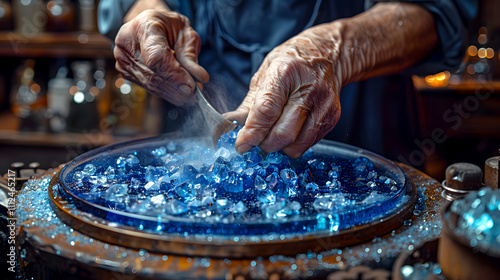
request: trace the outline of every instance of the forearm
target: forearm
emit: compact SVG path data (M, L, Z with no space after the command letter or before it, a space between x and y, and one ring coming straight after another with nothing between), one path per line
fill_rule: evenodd
M170 11L170 10L163 0L137 0L125 16L123 20L124 24L125 23L136 17L139 14L144 11L149 9L160 10L165 10Z
M353 82L376 76L397 73L413 65L425 57L433 49L437 42L437 34L432 16L427 10L416 4L401 2L389 2L387 3L379 3L369 10L355 17L331 23L339 25L336 36L339 40L331 45L334 49L332 55L337 57L338 63L334 63L334 71L342 73L342 84Z

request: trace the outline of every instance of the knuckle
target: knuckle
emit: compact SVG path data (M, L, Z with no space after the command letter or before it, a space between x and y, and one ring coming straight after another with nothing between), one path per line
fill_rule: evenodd
M154 46L149 46L145 47L144 52L143 50L144 55L143 57L144 63L147 67L151 69L155 69L159 67L164 57L163 57L162 53L164 53L163 49L166 49L158 45L152 45Z
M274 140L273 141L280 147L285 147L291 144L295 141L296 138L293 133L291 133L282 129L278 129L280 130L275 131L274 136Z
M281 109L277 102L271 98L267 97L265 97L261 100L254 106L254 110L258 118L259 119L268 122L273 121L275 120L277 115L280 113Z

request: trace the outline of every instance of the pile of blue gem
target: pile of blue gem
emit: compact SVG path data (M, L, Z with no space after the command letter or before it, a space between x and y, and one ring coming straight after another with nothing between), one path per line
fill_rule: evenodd
M471 247L481 246L480 247L495 251L500 255L500 190L494 190L485 186L481 190L469 193L462 199L454 201L449 209L457 215L458 219L455 231L458 235L465 236L470 242Z
M217 145L217 150L213 150L194 140L170 142L158 147L132 150L121 154L96 157L74 168L64 179L64 185L71 193L88 202L119 211L153 217L171 222L180 221L191 221L206 224L264 224L290 222L290 229L276 227L276 231L298 230L305 231L326 229L334 231L365 223L382 216L394 207L404 185L388 172L377 169L369 158L344 159L329 155L317 154L311 149L298 159L291 159L279 152L264 154L257 146L243 154L236 153L234 145L238 130L223 135ZM165 226L161 224L157 229L172 231L189 231L180 224ZM263 226L261 230L244 232L256 234L270 230L269 226ZM231 234L235 232L214 227L218 234ZM304 220L313 220L314 225L298 222ZM108 215L106 219L114 219Z

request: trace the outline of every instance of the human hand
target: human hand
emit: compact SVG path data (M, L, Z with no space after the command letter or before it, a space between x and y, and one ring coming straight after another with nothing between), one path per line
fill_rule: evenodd
M304 31L271 51L253 77L250 83L250 89L245 99L236 111L225 113L226 118L236 120L241 124L245 124L239 133L235 145L238 152L243 153L258 145L265 152L281 151L292 158L298 158L309 148L320 140L334 127L340 116L339 92L342 84L342 70L338 61L338 48L341 42L340 38L333 32L325 30L326 26L317 26Z
M200 51L201 41L197 33L191 27L188 19L184 16L164 9L159 10L146 10L139 14L121 27L115 40L114 54L116 61L116 69L127 79L139 84L150 92L163 98L175 105L180 106L192 99L196 82L193 77L198 81L204 83L210 79L206 70L197 63L198 56Z
M238 110L224 114L227 118L236 120L241 124L245 124L239 134L235 144L236 149L241 153L248 151L251 147L259 145L264 152L281 150L286 154L295 158L299 156L323 137L333 128L340 116L339 90L345 84L376 76L397 73L413 65L427 56L437 43L437 35L432 14L420 5L403 2L378 3L378 4L358 16L339 20L309 28L271 51L251 80L250 90Z

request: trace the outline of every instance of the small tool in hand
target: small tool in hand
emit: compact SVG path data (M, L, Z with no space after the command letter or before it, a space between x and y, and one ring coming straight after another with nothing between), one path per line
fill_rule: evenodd
M195 93L197 101L205 119L212 134L212 138L214 145L216 145L220 137L224 134L233 130L237 128L237 125L223 117L217 110L212 107L203 95L200 89L196 83Z

